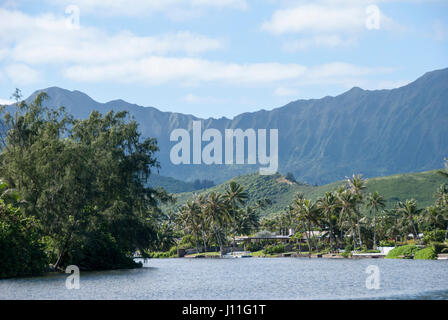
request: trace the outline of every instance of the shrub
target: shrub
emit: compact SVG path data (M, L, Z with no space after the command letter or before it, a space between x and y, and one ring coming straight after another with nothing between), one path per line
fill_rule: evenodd
M252 243L252 242L246 245L246 250L253 252L258 251L263 249L263 248L262 244L258 243Z
M382 247L394 247L395 245L395 241L391 240L381 240L379 244L381 248Z
M281 253L285 252L285 246L283 244L280 244L276 245L270 245L264 248L263 251L264 254L270 254Z
M78 266L82 270L97 270L120 269L127 269L141 267L142 263L136 263L131 256L120 247L115 237L108 232L102 231L96 231L96 232L88 235L86 241L78 241L74 242L66 257L67 264L73 264Z
M442 253L443 250L447 248L447 245L443 244L445 243L440 243L434 242L433 241L432 246L433 249L436 254Z
M402 256L406 257L407 256L414 256L414 255L419 249L416 245L410 244L412 245L406 245L394 248L387 254L386 258L393 259L398 259L402 257Z
M20 210L9 205L5 205L0 199L0 278L35 275L42 273L48 269L48 264L47 257L44 251L44 245L40 240L36 219L25 217Z
M424 248L416 252L414 256L414 259L419 259L432 260L436 259L437 255L432 246L431 246Z
M351 256L352 254L353 247L351 245L347 245L345 248L344 253L343 251L342 256L347 258Z
M435 241L436 242L443 242L445 237L445 231L443 230L437 230L436 234L434 231L425 231L422 239L423 243L428 244Z

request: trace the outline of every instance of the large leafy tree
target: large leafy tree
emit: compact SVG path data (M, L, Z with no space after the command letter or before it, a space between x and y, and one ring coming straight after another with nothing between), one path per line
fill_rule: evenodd
M0 175L22 196L26 204L24 208L27 215L35 217L40 221L42 232L51 239L55 269L71 263L86 269L98 269L133 266L132 253L150 246L155 236L153 214L158 211L157 202L168 200L167 194L160 190L156 191L146 186L152 168L159 166L154 154L158 150L155 139L143 139L138 131L137 123L128 117L126 112L110 112L104 116L94 111L87 120L74 120L61 108L53 111L42 106L47 94L41 92L32 103L19 102L14 113L4 110Z

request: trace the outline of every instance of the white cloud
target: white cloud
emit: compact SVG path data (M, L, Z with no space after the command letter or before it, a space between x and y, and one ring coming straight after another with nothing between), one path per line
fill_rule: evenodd
M37 82L39 77L37 71L24 64L12 64L14 65L9 65L5 67L3 71L6 75L12 82L14 84L26 85L31 84Z
M299 1L288 7L277 10L273 13L270 19L261 24L261 29L274 35L278 36L290 34L300 37L293 40L289 39L283 46L286 51L296 51L303 50L314 47L334 47L345 46L355 44L362 33L367 32L374 32L378 28L381 30L398 30L402 28L383 13L377 5L369 6L379 1L361 1L341 0L339 1L317 1L312 4L309 2Z
M182 101L191 104L213 104L220 103L223 101L222 100L215 97L207 96L200 96L190 93L181 98Z
M320 32L325 31L325 32L346 31L353 31L363 27L365 20L365 14L361 7L338 7L319 5L303 5L297 7L286 9L277 10L272 16L270 20L262 24L262 29L274 34L293 33L308 31Z
M278 87L274 92L275 95L278 96L284 97L285 96L296 96L298 95L298 91L295 89L290 88L286 87Z
M126 59L137 59L152 54L160 54L183 53L189 55L194 55L207 51L219 49L222 45L221 41L185 31L172 34L165 34L148 37L137 36L125 31L111 35L107 34L96 28L82 26L79 30L67 28L65 18L48 15L33 17L17 11L10 11L0 8L0 43L3 48L0 52L0 59L8 58L17 62L33 64L40 63L92 63L118 61Z
M37 80L39 76L38 72L40 68L60 70L62 76L73 81L92 82L136 83L159 84L173 83L185 86L213 82L231 85L288 87L287 83L310 84L339 83L366 75L389 72L383 68L372 68L337 62L309 67L300 64L271 62L259 63L234 63L223 61L215 61L196 56L202 53L223 47L221 41L188 32L179 32L148 37L138 36L125 31L114 34L108 34L96 28L83 26L78 30L67 28L65 18L52 15L31 16L18 11L9 11L0 7L0 59L5 67L1 71L14 83L31 83ZM310 45L325 43L329 45L338 45L341 40L337 38L321 37ZM286 94L285 89L277 91L277 94ZM190 101L194 100L195 96L190 96Z
M304 74L306 67L301 65L295 64L265 63L245 64L241 64L218 62L195 58L178 58L153 56L139 60L132 60L117 64L106 64L91 66L79 65L67 68L65 72L65 76L73 80L91 82L105 81L134 82L138 82L142 81L147 83L156 84L165 83L173 81L179 81L183 83L197 83L213 81L251 85L256 84L268 83L297 78Z
M325 47L332 48L344 46L348 46L354 44L355 40L352 38L343 38L338 35L313 35L308 38L304 38L285 42L283 45L283 49L288 52L293 52L300 51L315 47Z
M146 16L155 13L163 12L170 17L179 18L179 15L191 16L195 16L195 12L203 9L218 8L226 8L244 10L248 7L246 0L46 0L60 6L75 5L79 7L82 13L99 15L140 16Z
M176 83L182 85L195 85L213 82L217 82L229 85L264 86L280 85L284 82L294 81L297 85L321 84L343 84L350 83L365 76L388 73L394 70L389 68L371 68L340 62L336 62L309 67L297 64L264 63L244 64L227 63L195 58L171 58L155 56L137 61L133 60L118 64L107 64L91 66L79 65L67 68L64 75L71 80L83 82L114 82L123 83L172 84ZM282 93L282 89L278 93Z
M14 103L14 101L9 99L1 99L0 97L0 106L5 105L9 105L13 103Z

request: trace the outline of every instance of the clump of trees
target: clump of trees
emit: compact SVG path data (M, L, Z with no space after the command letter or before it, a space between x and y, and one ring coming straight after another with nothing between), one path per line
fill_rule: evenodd
M443 183L436 192L434 205L427 208L419 208L416 200L412 199L397 202L392 209L386 209L386 201L378 192L366 193L366 182L361 175L354 175L346 180L346 184L314 201L304 198L303 194L298 193L292 203L285 212L261 220L261 227L266 230L283 234L287 233L289 229L293 229L297 232L304 233L310 251L321 251L326 249L332 252L339 248L349 247L360 250L375 249L381 243L403 243L411 239L415 242L427 243L447 240L448 236L448 186ZM447 171L440 171L443 175L448 176ZM424 238L419 236L424 233Z
M62 108L51 110L43 107L43 102L47 97L45 93L40 93L32 103L17 102L15 106L1 109L2 116L0 138L1 147L0 160L0 176L8 187L18 196L19 201L12 204L0 203L0 251L2 255L0 271L0 276L30 274L42 271L48 260L54 269L61 269L70 264L78 265L81 269L90 270L134 267L133 253L155 245L159 226L156 217L160 215L159 202L170 200L165 191L149 188L147 182L152 169L159 166L155 156L158 149L155 139L140 137L137 123L124 112L109 112L105 116L95 111L85 120L74 119ZM5 266L3 261L16 261L28 250L38 258L33 265L30 259L15 263L11 266ZM11 273L10 269L18 270Z
M216 192L212 192L207 195L203 194L197 195L180 208L177 218L178 223L185 235L192 235L194 245L198 252L205 251L211 246L218 245L222 256L224 246L229 244L229 238L234 249L235 243L236 235L245 235L250 234L257 230L259 225L259 221L258 210L269 204L268 200L258 201L255 206L247 206L248 196L243 187L232 180L223 193Z

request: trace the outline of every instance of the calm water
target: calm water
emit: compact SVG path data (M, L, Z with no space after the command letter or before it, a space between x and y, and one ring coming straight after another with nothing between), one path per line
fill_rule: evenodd
M363 260L288 258L251 258L247 259L157 259L147 260L143 269L81 273L80 290L66 290L65 285L66 275L60 274L31 278L0 280L0 299L361 299L371 298L402 299L448 299L448 261L378 260L367 259ZM365 284L368 274L364 272L369 265L377 265L380 271L380 290L368 290Z

